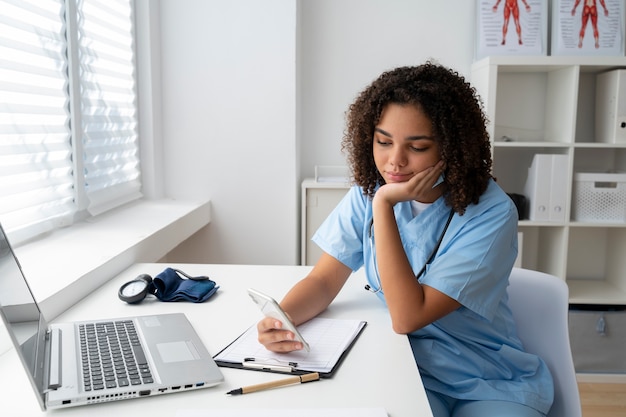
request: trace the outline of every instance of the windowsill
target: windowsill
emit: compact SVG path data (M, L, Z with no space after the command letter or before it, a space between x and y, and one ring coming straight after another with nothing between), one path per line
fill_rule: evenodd
M150 201L145 200L134 202L99 216L57 231L41 239L14 248L30 286L47 320L53 319L108 280L136 262L156 262L181 243L210 222L210 201L194 202L163 199Z

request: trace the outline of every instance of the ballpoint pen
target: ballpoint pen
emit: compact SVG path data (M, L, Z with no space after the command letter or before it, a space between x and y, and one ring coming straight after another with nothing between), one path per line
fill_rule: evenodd
M242 366L245 368L259 369L263 370L281 372L293 372L298 365L296 362L284 362L273 359L262 359L258 360L254 358L249 357L243 359Z
M320 379L319 373L315 372L296 376L290 377L283 379L244 387L232 390L226 393L227 394L234 395L245 394L259 391L284 386L309 382L316 381Z

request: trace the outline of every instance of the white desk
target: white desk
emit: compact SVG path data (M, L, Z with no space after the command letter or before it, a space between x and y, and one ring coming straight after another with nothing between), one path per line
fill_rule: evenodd
M417 416L431 417L432 415L409 344L405 336L396 334L392 331L387 311L375 297L364 290L364 278L356 273L323 316L364 319L368 325L333 378L302 385L297 385L238 396L229 396L224 393L234 388L284 378L284 375L246 370L221 368L225 378L225 382L215 387L199 390L49 411L47 415L80 416L134 416L148 414L154 417L164 416L175 417L179 410L196 409L346 408L384 407L390 417ZM257 308L249 299L245 290L249 287L254 287L280 300L289 288L311 269L306 266L258 266L138 264L127 270L60 316L57 321L175 312L185 312L213 356L262 316ZM120 285L142 273L156 275L168 266L176 267L192 275L208 275L220 285L218 292L205 303L164 303L151 296L138 305L129 305L117 299L117 291ZM41 410L14 349L0 356L0 414L26 417L46 415Z

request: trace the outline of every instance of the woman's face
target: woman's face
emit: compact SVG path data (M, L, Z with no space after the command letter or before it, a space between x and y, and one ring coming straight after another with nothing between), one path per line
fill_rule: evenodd
M375 127L373 143L373 154L376 167L386 183L405 182L416 174L436 164L440 159L440 153L438 144L432 135L431 121L415 105L390 103L384 108L379 122Z

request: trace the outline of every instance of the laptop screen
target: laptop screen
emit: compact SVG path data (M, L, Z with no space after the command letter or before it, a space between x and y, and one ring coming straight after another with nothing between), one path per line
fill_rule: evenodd
M36 303L33 295L24 277L18 261L14 254L3 229L0 224L0 315L4 321L9 334L24 365L30 373L31 379L38 393L43 394L42 390L44 377L43 373L44 365L45 333L47 329L47 325Z

